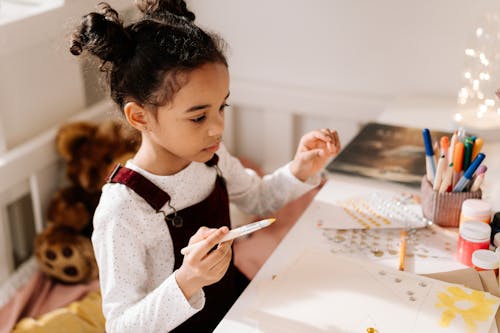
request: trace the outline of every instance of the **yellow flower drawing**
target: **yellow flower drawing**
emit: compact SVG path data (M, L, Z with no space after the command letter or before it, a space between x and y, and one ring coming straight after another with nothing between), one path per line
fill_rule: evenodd
M458 316L461 316L465 324L468 333L472 333L477 332L477 322L484 322L494 315L494 306L498 304L497 300L488 297L486 293L474 290L469 293L465 290L457 286L449 286L446 291L438 293L439 300L436 304L436 307L444 309L439 324L442 327L448 327L452 321Z

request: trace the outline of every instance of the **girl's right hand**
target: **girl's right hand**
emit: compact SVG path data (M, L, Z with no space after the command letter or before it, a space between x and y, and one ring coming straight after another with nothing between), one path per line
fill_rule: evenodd
M197 245L184 256L183 263L175 273L176 280L185 297L189 300L193 295L203 287L219 281L225 274L231 261L232 253L231 245L232 241L221 243L215 250L211 251L230 230L226 227L222 227L217 229L202 227L191 237L188 245L195 244Z

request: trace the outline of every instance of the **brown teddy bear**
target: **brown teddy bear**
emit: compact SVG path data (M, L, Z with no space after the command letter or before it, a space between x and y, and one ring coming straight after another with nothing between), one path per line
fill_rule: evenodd
M116 121L107 121L99 124L84 122L69 123L61 127L56 136L56 146L58 152L66 164L66 175L70 184L55 193L50 201L47 214L48 222L47 228L35 238L35 254L41 270L54 279L67 283L74 283L85 282L97 278L97 268L90 238L92 231L92 218L98 202L105 179L116 163L124 163L136 153L140 140L138 133Z

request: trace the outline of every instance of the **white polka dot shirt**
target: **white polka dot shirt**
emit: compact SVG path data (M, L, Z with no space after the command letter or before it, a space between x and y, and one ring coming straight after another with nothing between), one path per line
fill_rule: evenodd
M173 246L169 231L161 213L157 213L139 196L132 190L121 184L106 184L94 216L94 230L92 241L99 269L104 314L106 318L106 329L107 333L146 332L168 332L189 318L203 308L206 299L202 290L187 301L175 280ZM293 177L288 164L263 178L258 177L253 171L245 168L221 146L218 152L219 158L218 165L226 181L230 201L247 213L262 215L270 213L319 184L319 174L304 183ZM177 174L166 176L155 175L139 168L130 161L125 166L142 174L170 195L172 206L179 210L193 205L203 200L212 192L216 176L216 169L201 163L193 162ZM166 204L162 209L168 214L172 212Z

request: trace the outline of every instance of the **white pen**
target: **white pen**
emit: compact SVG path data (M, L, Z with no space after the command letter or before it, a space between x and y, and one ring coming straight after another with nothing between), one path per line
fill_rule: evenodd
M440 184L439 193L442 193L447 192L449 187L451 186L453 174L453 163L451 163L447 166L445 174L442 180L442 183Z
M442 182L443 176L444 171L445 173L446 167L445 154L442 154L439 159L433 184L433 190L435 191L439 191Z
M484 180L485 175L486 174L482 173L478 175L474 180L470 190L472 192L478 191Z
M242 226L231 230L223 237L219 243L221 243L232 240L239 237L256 231L266 227L272 224L276 219L274 218L269 218ZM180 250L181 254L186 255L193 248L199 244L195 243L185 247Z

